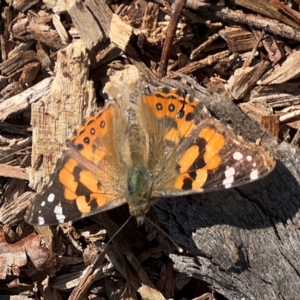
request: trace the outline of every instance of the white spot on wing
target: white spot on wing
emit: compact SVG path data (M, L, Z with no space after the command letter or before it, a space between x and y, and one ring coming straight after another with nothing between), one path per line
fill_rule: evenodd
M39 216L38 219L38 225L44 225L45 223L45 219L43 217Z
M64 223L66 217L65 216L63 213L63 210L60 203L59 204L55 206L54 211L56 218L59 223Z
M235 174L235 169L232 167L228 168L225 172L225 176L226 178L231 177L233 177Z
M234 182L235 169L232 167L228 168L224 173L226 178L222 182L226 189L231 187L233 182Z
M60 223L64 223L65 221L65 215L61 215L59 220L57 217L58 222Z
M223 185L224 185L226 189L231 188L233 181L234 183L234 178L232 177L230 177L223 180Z
M242 159L243 158L243 154L239 152L235 152L233 155L233 159L238 161Z
M63 211L62 212L62 207L60 205L56 205L54 209L54 213L57 215L61 215Z
M258 174L259 174L257 169L253 170L252 170L250 174L250 178L251 180L255 180L258 179Z
M53 202L55 198L55 194L51 193L50 193L47 198L48 203L49 202Z
M42 207L45 206L46 202L44 201L42 201L41 204Z
M249 162L252 161L252 156L248 155L246 158L248 162L249 160Z

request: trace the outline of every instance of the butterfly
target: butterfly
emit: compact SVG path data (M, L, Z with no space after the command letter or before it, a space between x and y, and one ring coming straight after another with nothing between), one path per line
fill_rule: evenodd
M136 104L128 107L115 99L109 99L99 111L87 117L66 142L66 147L57 163L48 183L39 194L35 196L26 213L25 219L28 223L36 225L51 225L78 219L111 209L126 203L128 204L130 214L135 217L138 223L142 223L147 212L160 198L168 196L179 196L231 188L257 180L272 171L275 166L275 160L263 147L246 142L236 136L230 128L212 117L201 101L174 89L163 87L152 92L145 86Z

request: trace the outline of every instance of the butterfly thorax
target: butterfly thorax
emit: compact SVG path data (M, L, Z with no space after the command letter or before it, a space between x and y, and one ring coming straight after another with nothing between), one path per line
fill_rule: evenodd
M138 223L142 223L145 215L148 211L150 207L149 199L150 193L150 185L149 174L148 170L144 164L138 164L131 167L128 172L127 183L127 194L126 198L129 206L130 214L137 218Z

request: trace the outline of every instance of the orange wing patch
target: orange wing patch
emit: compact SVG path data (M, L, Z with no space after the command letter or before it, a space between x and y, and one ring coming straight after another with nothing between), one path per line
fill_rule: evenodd
M106 135L108 130L109 126L111 126L111 121L116 109L115 106L111 105L105 110L101 109L96 115L92 115L87 118L83 121L81 126L76 130L73 133L69 140L73 145L80 153L84 157L88 160L92 162L98 162L102 160L105 154L105 150L98 147L94 147L95 143L95 140Z
M182 138L186 137L195 129L195 125L193 119L195 112L195 106L193 103L194 100L189 96L184 97L180 94L178 90L158 89L155 93L150 95L146 94L143 95L143 100L150 109L158 119L168 119L175 123L166 131L164 139L172 142L178 145Z
M205 151L203 157L205 163L205 167L203 167L207 170L211 170L215 169L220 166L221 162L221 159L219 155L218 155L222 148L224 147L225 143L225 139L223 135L218 133L213 129L209 128L204 128L206 129L201 130L199 134L199 137L204 139L206 141L205 146Z
M219 154L221 150L225 144L225 139L223 135L218 133L212 128L203 128L198 135L198 139L196 143L188 148L183 154L181 158L178 163L178 168L180 175L176 179L174 184L174 188L180 190L188 190L188 189L201 191L203 186L206 182L208 177L208 171L212 171L218 168L221 164L222 160Z

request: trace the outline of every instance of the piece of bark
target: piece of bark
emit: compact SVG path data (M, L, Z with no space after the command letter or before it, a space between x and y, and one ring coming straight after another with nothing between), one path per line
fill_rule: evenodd
M282 115L279 117L279 121L283 123L291 122L292 120L299 119L300 117L300 111L299 109L294 111L293 111L286 114Z
M8 77L7 77L0 75L0 91L2 91L4 87L8 85L8 81L9 83ZM1 98L0 101L1 103Z
M259 15L245 13L239 10L232 10L228 8L225 8L214 12L216 16L224 20L230 20L236 22L240 24L245 24L253 27L257 29L264 30L269 33L270 33L286 38L294 39L295 40L300 41L300 30L298 25L295 27L289 26L283 23L276 20L263 17Z
M53 24L55 27L55 28L63 43L69 43L69 37L67 32L65 28L60 19L59 15L55 14L54 14L52 18Z
M24 110L29 107L30 104L38 100L43 96L48 94L51 83L53 80L53 78L46 78L35 85L16 95L0 103L0 120L4 120L11 114L23 111Z
M18 82L13 82L9 84L4 88L0 91L0 95L2 99L9 99L9 98L14 96L23 92L25 88L25 86ZM4 100L0 101L1 102Z
M251 32L241 27L228 27L228 28L220 30L219 35L226 41L229 48L233 53L236 52L240 52L252 50L255 44L256 44L256 40Z
M266 61L262 61L252 67L243 68L237 69L234 73L234 75L230 77L227 84L225 86L227 92L236 100L243 98L246 93L252 89L258 80L261 76L267 69L269 65L270 64Z
M32 262L36 268L41 268L54 263L55 257L53 253L49 250L40 246L41 242L41 237L36 235L37 234L32 234L21 240L13 244L8 244L3 231L1 228L0 235L0 262L1 260L0 269L0 276L1 280L5 280L7 275L12 276L10 275L20 276L20 268L26 264L29 257Z
M27 1L17 0L9 0L8 2L10 6L12 6L16 9L20 11L24 12L39 2L39 0L31 0Z
M83 43L86 48L91 50L99 44L105 42L107 37L103 34L103 29L98 25L101 24L101 14L97 6L96 9L92 10L89 9L89 5L93 5L93 1L89 0L84 2L78 1L74 1L69 4L68 11L76 28L77 28L79 35Z
M111 22L111 24L109 36L112 42L119 48L124 51L125 51L131 37L133 29L130 25L128 25L121 20L120 17L115 14L113 14Z
M109 45L109 46L104 49L100 50L95 56L95 61L94 68L96 68L102 65L104 65L111 61L115 59L121 54L121 50L116 46L112 44Z
M151 31L156 29L158 24L159 6L159 5L155 3L149 2L145 10L142 23L141 30Z
M28 191L17 197L8 203L5 207L0 209L0 222L10 227L15 226L22 220L24 216L24 212L29 204L34 194L35 193L31 192Z
M201 60L192 62L186 66L180 69L175 73L169 73L166 77L170 78L174 78L177 76L176 73L181 74L190 74L197 70L206 66L211 65L218 62L223 59L227 57L228 57L229 53L230 53L229 50L225 50L216 54L207 56L206 58Z
M11 76L17 72L21 72L23 67L27 64L32 62L37 61L37 56L36 52L32 50L27 50L29 51L22 51L17 54L4 62L0 64L0 69L4 75L6 75Z
M261 124L267 129L275 135L273 136L279 137L280 131L280 127L279 116L277 115L269 115L271 116L266 115L261 117Z
M58 52L57 63L55 68L56 76L51 86L50 94L32 106L33 145L32 156L32 165L37 169L29 171L30 181L31 186L36 190L40 190L43 185L47 182L55 164L61 153L65 141L77 125L82 121L83 117L90 113L94 108L95 100L95 96L92 82L88 80L88 66L89 62L87 54L81 42L79 41L70 45L59 53Z
M208 40L201 44L195 49L192 52L190 56L191 61L196 60L196 59L204 49L205 49L209 46L222 35L219 33L217 33L212 36L209 37Z
M272 112L269 108L264 105L261 105L254 102L245 102L247 103L243 103L239 104L239 106L244 113L248 116L255 120L256 122L261 123L261 120L262 116L267 116L271 114L272 114Z
M273 108L280 108L300 104L300 89L298 83L286 83L282 85L276 85L258 86L251 90L249 100L249 102L256 103L260 103L266 106Z
M299 24L292 19L281 12L278 8L271 4L269 0L254 1L240 0L231 0L229 1L234 3L234 5L239 5L246 8L250 10L258 13L261 15L276 19L291 26L298 28L300 28Z
M70 3L66 1L48 0L43 0L43 2L47 7L47 8L52 10L55 13L59 14L64 13L68 10L69 4Z
M27 18L22 19L22 18L16 20L16 21L12 26L11 33L14 38L18 38L29 41L33 39L56 49L60 49L63 45L61 40L56 31L52 29L47 23L51 21L52 17L51 15L47 15L43 17L37 17L29 19Z
M25 169L23 168L22 168L11 166L4 164L0 164L0 176L7 177L16 178L21 179L28 180L28 174L27 174Z
M300 60L300 51L295 51L290 54L282 64L278 64L271 70L265 74L261 78L256 84L263 85L278 84L286 82L292 79L297 78L300 76L300 69L296 66L299 66Z
M33 62L24 66L22 73L19 79L20 84L24 84L28 85L32 83L32 82L36 77L40 69L40 63L38 62Z
M0 37L0 49L1 61L5 61L7 58L9 53L13 50L14 46L14 44L10 39L10 37L9 26L13 18L13 15L11 10L10 7L2 7L0 23L1 24Z
M46 69L51 67L52 65L51 59L50 58L47 52L42 48L38 48L37 51L37 57L42 67Z
M281 2L277 0L271 0L270 3L270 5L276 7L278 11L283 13L284 15L289 17L298 23L299 23L300 19L300 13L288 6Z

